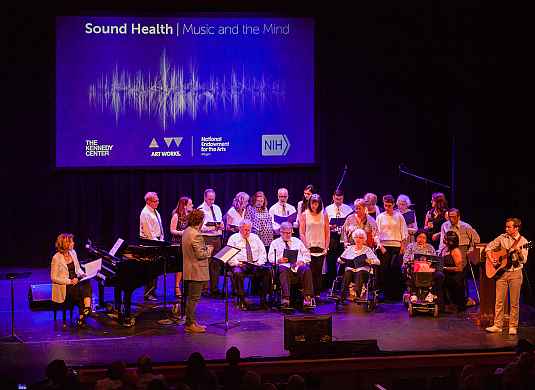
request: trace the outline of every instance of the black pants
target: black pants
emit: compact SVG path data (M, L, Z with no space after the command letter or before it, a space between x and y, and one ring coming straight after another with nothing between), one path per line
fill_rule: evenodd
M244 282L245 276L252 276L253 281L259 281L260 285L259 293L261 301L265 301L267 293L268 295L271 279L270 269L259 266L254 266L249 264L245 264L242 266L237 266L232 268L234 282L236 293L239 298L243 298L245 295L244 286Z
M466 307L465 284L465 275L464 271L460 272L446 272L445 274L444 289L447 294L448 298L447 303L451 303L457 306L458 310L464 310Z
M327 281L329 288L333 282L337 275L337 260L344 251L344 246L342 242L340 242L340 236L335 233L331 233L331 238L329 248L327 255Z
M323 265L326 255L320 256L311 256L310 268L312 273L314 291L316 295L319 295L322 289L322 275Z
M92 289L90 284L90 280L86 280L75 285L66 285L66 299L73 304L79 305L80 314L83 310L84 306L84 298L92 298Z
M282 294L282 298L290 299L290 286L300 284L303 288L305 296L314 296L313 282L312 278L312 274L311 270L309 266L305 264L298 268L297 272L294 272L285 266L279 265L279 278L281 286Z
M369 276L369 272L365 270L357 271L359 272L354 272L350 270L346 270L344 274L343 279L343 284L341 296L343 299L347 298L349 286L352 281L356 286L355 290L358 298L360 296L363 285L368 282Z
M216 294L218 291L218 282L221 271L223 267L223 263L219 260L210 257L209 262L210 291L212 294ZM221 248L221 236L203 236L205 241L205 245L211 245L215 248L212 253L213 254L217 253Z
M387 246L384 255L379 249L378 254L381 263L378 281L378 286L384 293L384 298L388 300L397 301L401 300L403 287L402 280L400 258L400 247L393 247Z

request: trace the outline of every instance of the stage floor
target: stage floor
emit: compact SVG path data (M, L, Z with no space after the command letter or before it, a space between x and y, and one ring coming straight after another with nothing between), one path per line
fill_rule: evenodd
M198 321L208 326L206 334L189 335L184 332L183 325L158 325L157 320L162 318L160 311L142 303L142 288L134 292L133 301L142 305L133 307L133 311L143 309L133 328L124 328L99 313L88 319L88 328L79 330L75 327L63 330L61 326L61 312L54 324L52 310L31 310L28 301L28 291L30 284L49 283L49 269L6 268L2 267L0 273L31 271L31 278L15 282L15 332L25 342L20 344L0 344L0 369L29 383L43 378L46 365L53 359L63 359L71 366L90 366L106 364L121 359L132 365L141 354L146 353L159 363L185 361L192 352L199 351L209 360L224 359L226 350L231 346L238 346L244 358L277 358L289 356L283 347L283 315L276 311L243 312L230 305L229 318L240 321L241 325L226 332L211 324L225 320L225 301L203 298L198 308ZM314 314L333 314L333 336L337 340L377 339L380 351L406 353L428 351L446 351L485 350L513 348L520 337L535 340L535 310L523 304L521 312L521 325L518 336L488 334L477 327L474 320L477 313L477 306L460 315L446 314L437 319L428 314L419 314L410 319L404 304L382 304L372 313L366 313L362 307L351 304L337 312L333 303L329 302L317 306ZM0 280L0 336L9 335L11 331L10 294L9 282ZM174 281L172 276L168 276L168 297L172 298ZM106 298L111 300L112 289L106 289ZM163 289L163 282L161 277L159 281L160 295ZM98 290L94 284L93 295ZM73 319L77 316L75 308Z

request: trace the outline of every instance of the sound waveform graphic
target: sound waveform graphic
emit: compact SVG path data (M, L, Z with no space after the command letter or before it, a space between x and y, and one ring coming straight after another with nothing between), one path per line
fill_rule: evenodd
M270 81L264 73L260 77L248 76L244 69L240 74L233 69L221 77L210 74L209 79L205 81L200 80L198 69L191 64L187 76L182 66L171 66L164 50L160 58L159 74L151 75L150 71L146 76L141 70L132 73L124 69L120 70L117 64L112 74L102 74L94 83L90 84L88 90L89 104L102 112L114 112L117 127L120 117L133 108L140 117L158 115L163 129L167 129L169 120L175 122L186 115L195 121L200 111L206 113L231 110L234 117L238 117L248 108L263 110L270 105L278 106L284 103L285 97L284 83L277 80Z

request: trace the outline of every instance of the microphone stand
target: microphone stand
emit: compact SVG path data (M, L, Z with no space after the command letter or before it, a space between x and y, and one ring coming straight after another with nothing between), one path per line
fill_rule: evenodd
M345 176L347 172L348 167L346 163L345 165L342 174L341 178L336 187L336 191L338 191L340 189L341 185L343 182L345 178Z
M398 167L399 171L404 174L408 176L410 176L426 183L426 185L430 183L447 189L451 189L451 187L447 185L430 179L422 176L417 175L407 171L405 166L401 163Z
M240 321L233 321L229 320L229 299L228 282L227 278L229 271L228 261L230 261L235 255L224 262L224 280L225 302L225 317L224 321L212 324L213 326L222 328L226 333L230 329L240 326Z

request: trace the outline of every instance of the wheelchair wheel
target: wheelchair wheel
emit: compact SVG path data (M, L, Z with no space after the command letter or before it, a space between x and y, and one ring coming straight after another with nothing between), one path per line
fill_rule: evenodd
M412 303L409 302L408 307L408 313L411 318L414 314L414 309Z
M438 304L435 304L434 307L433 316L436 318L440 317L439 316L439 308Z

